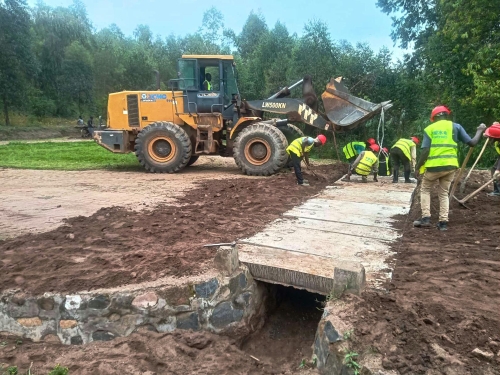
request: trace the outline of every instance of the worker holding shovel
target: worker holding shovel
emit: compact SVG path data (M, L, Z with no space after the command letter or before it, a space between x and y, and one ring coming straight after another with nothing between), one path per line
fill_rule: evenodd
M296 139L287 147L286 151L290 158L291 165L293 166L297 181L298 186L307 186L309 185L308 181L303 179L301 168L301 163L302 159L305 159L306 166L310 167L309 158L309 154L310 150L314 147L319 147L323 146L326 142L326 137L320 133L316 138L308 137L301 137Z
M424 129L424 135L422 143L422 151L421 156L416 166L415 174L417 178L422 172L421 168L425 170L422 181L421 190L421 201L422 217L414 222L415 227L431 227L430 196L430 191L436 181L439 185L439 221L437 226L439 230L447 230L449 207L449 197L448 193L456 171L459 166L457 154L457 143L461 142L473 147L479 142L482 134L486 128L485 124L479 125L475 135L472 139L470 137L461 125L452 122L449 118L451 113L449 109L444 106L439 106L434 108L431 114L431 124Z
M495 139L494 147L498 155L498 159L492 168L491 171L492 178L494 179L493 183L494 189L492 193L488 194L490 196L500 196L500 191L499 187L500 179L500 123L496 122L485 131L485 136Z

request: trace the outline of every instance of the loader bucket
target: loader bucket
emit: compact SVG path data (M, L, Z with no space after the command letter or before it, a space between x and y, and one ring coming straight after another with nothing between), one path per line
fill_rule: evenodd
M348 89L341 83L342 77L334 79L332 78L326 87L326 91L322 95L322 99L327 117L335 125L337 129L348 130L354 128L370 119L383 110L387 110L393 106L390 101L375 104L351 95Z

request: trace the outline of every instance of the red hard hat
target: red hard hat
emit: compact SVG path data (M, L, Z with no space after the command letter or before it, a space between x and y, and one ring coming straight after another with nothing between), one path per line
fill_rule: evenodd
M432 110L430 119L432 123L434 121L434 117L439 114L445 113L448 115L451 113L449 109L447 107L443 106L437 106Z
M366 142L371 145L374 144L376 144L376 140L373 138L369 138Z
M379 145L375 144L372 144L368 147L374 152L379 152L380 150L380 149Z
M386 153L390 152L389 151L385 146L382 150Z
M493 125L486 129L485 133L484 133L487 137L494 138L499 138L500 140L500 123L496 122L492 124Z
M420 141L418 137L412 136L411 138L413 142L417 145L419 145Z
M321 143L323 145L325 144L327 140L326 138L327 137L321 134L317 136L317 138Z

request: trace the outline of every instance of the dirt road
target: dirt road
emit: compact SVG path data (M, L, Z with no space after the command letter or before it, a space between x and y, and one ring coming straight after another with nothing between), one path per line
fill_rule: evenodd
M200 181L220 179L245 178L232 159L216 157L207 157L178 174L151 174L144 172L78 171L59 171L0 169L0 179L2 183L2 199L0 199L0 239L11 237L26 233L43 232L57 228L64 219L81 215L88 216L105 207L119 206L135 209L151 208L161 202L170 202Z

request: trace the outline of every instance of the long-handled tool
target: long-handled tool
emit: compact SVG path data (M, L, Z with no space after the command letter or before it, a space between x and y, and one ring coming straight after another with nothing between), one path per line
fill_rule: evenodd
M483 153L489 142L490 138L487 138L481 150L481 151L473 165L465 178L461 183L460 188L460 192L463 193L464 193L466 185L467 182L471 174L481 157Z
M473 192L467 195L467 196L460 200L458 199L454 196L453 197L456 201L464 207L467 208L470 208L465 205L465 204L467 201L474 197L480 192L483 190L495 180L493 178L491 179L483 185Z
M449 200L450 202L453 196L454 198L454 195L456 188L466 166L468 161L473 153L474 147L470 147L468 152L461 167L459 171L458 176L456 176L449 196Z

